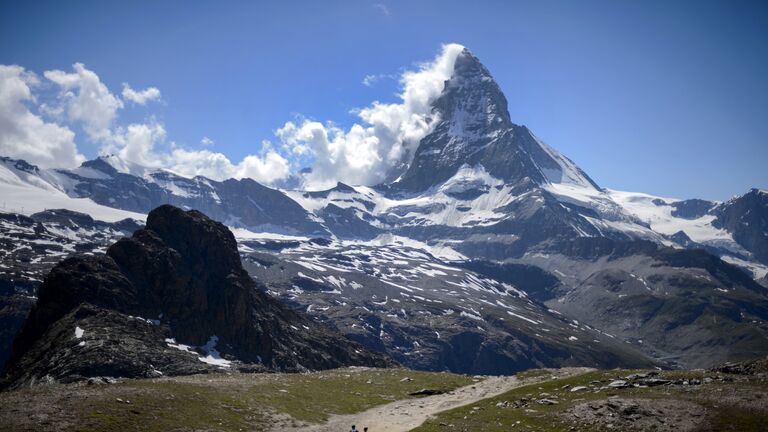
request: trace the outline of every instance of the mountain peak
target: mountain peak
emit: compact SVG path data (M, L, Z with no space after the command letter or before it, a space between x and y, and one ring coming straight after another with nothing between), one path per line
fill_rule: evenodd
M434 104L436 110L444 120L453 120L453 132L457 134L473 134L478 130L496 129L500 127L510 127L512 124L509 116L506 98L488 70L469 49L464 48L455 61L453 74L450 79L446 81L443 92Z
M490 73L480 61L466 46L458 55L454 64L454 69L452 78L470 78L477 77L486 78L491 80L493 79Z
M512 123L508 110L507 100L502 91L488 70L470 50L464 48L456 58L452 76L445 83L443 91L433 104L434 111L440 118L432 132L422 139L409 166L392 186L396 191L422 192L452 177L462 166L481 167L490 175L507 183L516 183L527 178L539 185L554 183L570 183L589 188L599 189L597 185L571 161L539 140L525 127Z

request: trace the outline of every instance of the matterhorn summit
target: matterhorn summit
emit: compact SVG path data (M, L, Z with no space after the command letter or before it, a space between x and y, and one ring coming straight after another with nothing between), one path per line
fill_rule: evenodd
M392 186L396 191L421 192L452 177L462 166L481 167L490 174L510 184L515 183L527 178L540 185L547 183L570 183L586 187L598 189L597 185L571 161L536 138L527 127L516 125L511 121L506 98L488 70L469 49L465 48L456 58L452 77L445 82L443 91L433 104L433 109L440 119L433 131L422 140L408 169Z

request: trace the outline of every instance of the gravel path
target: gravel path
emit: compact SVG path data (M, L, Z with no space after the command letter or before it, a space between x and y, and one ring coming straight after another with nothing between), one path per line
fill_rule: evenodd
M349 415L333 415L325 424L304 426L295 430L318 432L348 432L353 424L362 431L365 426L369 427L369 432L406 432L420 425L431 416L443 411L470 404L480 400L493 397L518 387L529 384L548 380L555 376L559 378L585 373L592 370L587 368L564 368L555 370L545 376L526 379L520 379L514 376L491 377L448 393L415 399L403 400L375 407L371 409L360 413Z

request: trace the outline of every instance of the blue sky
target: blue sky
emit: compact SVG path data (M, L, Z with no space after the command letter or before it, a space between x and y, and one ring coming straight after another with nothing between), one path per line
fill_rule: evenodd
M442 43L457 42L470 48L491 71L508 98L512 121L529 126L539 137L575 161L602 186L665 196L724 199L753 187L768 188L768 48L768 2L751 2L507 1L417 1L276 2L264 5L253 2L50 2L4 1L0 6L0 64L16 64L39 75L50 70L72 71L72 65L80 61L117 95L125 82L137 90L155 86L162 94L161 100L143 106L126 103L119 113L118 124L161 123L167 136L162 143L196 151L203 136L215 141L208 150L222 153L235 162L250 154L260 154L263 140L277 142L274 132L288 121L305 118L347 127L360 120L350 110L370 105L372 101L397 102L398 82L385 77L368 86L361 84L366 75L396 76L439 53ZM87 157L94 157L102 146L73 125L78 150Z

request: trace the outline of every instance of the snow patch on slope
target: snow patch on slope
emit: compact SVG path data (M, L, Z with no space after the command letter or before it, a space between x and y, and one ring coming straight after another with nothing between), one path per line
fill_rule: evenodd
M710 244L724 241L735 244L731 235L726 230L715 228L712 224L716 217L712 215L705 215L699 218L690 220L673 216L671 212L675 209L670 204L681 200L667 198L663 198L641 193L625 192L606 189L606 191L613 200L642 221L648 223L653 230L662 234L671 235L683 230L695 243Z
M578 186L582 188L597 190L594 185L580 168L572 161L553 148L548 145L533 134L532 135L541 148L559 165L559 169L554 169L540 168L540 169L549 182L557 184L569 184Z
M107 222L113 222L129 218L141 221L146 221L146 215L142 214L113 208L100 205L87 198L73 198L45 181L37 175L15 169L5 164L0 164L0 195L2 199L2 205L0 211L29 215L49 209L67 209L87 214L95 219Z

